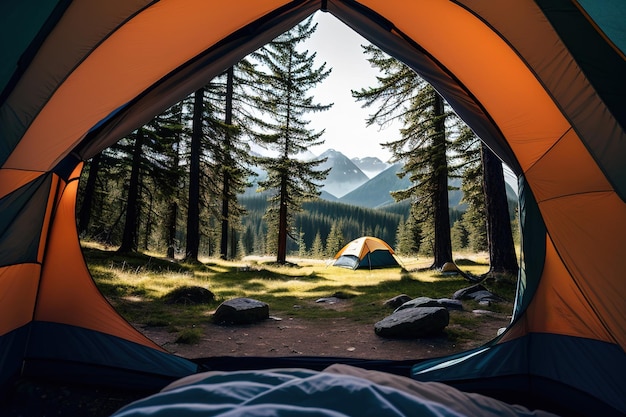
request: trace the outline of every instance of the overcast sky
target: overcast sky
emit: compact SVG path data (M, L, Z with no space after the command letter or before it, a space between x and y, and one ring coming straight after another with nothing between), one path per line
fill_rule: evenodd
M362 52L360 45L368 43L366 40L329 13L317 12L314 19L318 22L317 30L303 47L312 52L317 52L317 65L326 62L332 73L311 92L317 102L322 104L335 103L330 110L317 113L309 113L306 117L312 121L310 127L316 130L326 129L324 136L325 144L310 150L317 155L330 148L341 152L350 158L356 157L377 156L385 161L390 157L390 153L378 144L399 138L398 126L388 127L382 130L377 125L366 127L365 120L373 110L361 108L361 103L354 100L351 95L351 91L376 85L377 71L371 68Z

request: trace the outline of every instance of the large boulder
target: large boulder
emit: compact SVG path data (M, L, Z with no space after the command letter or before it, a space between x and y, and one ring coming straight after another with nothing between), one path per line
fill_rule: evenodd
M449 323L449 314L447 309L443 307L416 307L399 310L375 324L374 329L376 334L381 337L398 338L417 338L434 334L441 332Z
M230 300L224 301L216 310L213 316L213 322L220 324L249 324L261 321L269 318L269 304L256 300L248 298L236 298Z

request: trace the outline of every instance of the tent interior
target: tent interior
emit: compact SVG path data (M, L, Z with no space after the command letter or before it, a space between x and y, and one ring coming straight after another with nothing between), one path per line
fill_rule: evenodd
M566 415L626 415L626 302L626 284L620 264L626 245L626 87L626 30L626 3L619 0L520 0L515 2L362 0L276 0L209 2L201 0L119 1L98 2L61 0L44 3L28 0L0 5L0 34L3 42L0 81L0 386L5 387L20 376L41 376L122 386L159 388L204 369L228 371L281 367L321 369L331 364L331 358L207 358L197 363L169 353L129 325L99 293L83 260L75 220L78 181L83 163L188 95L247 55L317 11L328 12L392 56L404 62L432 84L465 122L519 177L522 256L513 320L507 331L481 348L449 357L393 363L363 362L360 367L404 374L417 381L440 381L464 391L481 393L506 401L522 402Z

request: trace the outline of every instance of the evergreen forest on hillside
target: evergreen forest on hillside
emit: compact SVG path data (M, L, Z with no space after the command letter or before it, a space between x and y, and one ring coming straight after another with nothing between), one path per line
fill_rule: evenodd
M503 258L490 260L497 271L516 276L517 267L513 235L516 231L516 210L508 197L501 164L431 86L406 66L369 44L362 51L372 66L381 70L376 85L352 92L353 98L373 111L366 123L384 126L391 120L402 121L401 139L381 144L393 154L392 162L400 168L396 175L408 186L404 189L375 191L390 193L395 202L373 209L318 198L331 168L325 165L327 158L304 160L297 157L312 147L324 144L324 132L308 128L307 112L331 111L332 103L318 103L310 92L329 75L332 69L315 63L315 55L301 46L317 28L310 18L253 53L87 162L80 183L77 220L81 239L98 241L123 253L149 251L197 263L199 256L235 259L248 255L277 255L277 263L285 263L287 255L329 258L352 239L367 235L382 238L401 255L433 255L435 269L452 260L452 250L490 251L495 244ZM252 151L252 146L269 151L261 156ZM257 195L246 193L255 182ZM267 175L257 178L260 169Z

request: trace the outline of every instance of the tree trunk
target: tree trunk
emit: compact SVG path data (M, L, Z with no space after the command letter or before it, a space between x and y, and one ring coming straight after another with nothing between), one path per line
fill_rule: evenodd
M226 161L225 166L222 167L223 180L222 187L222 215L221 228L220 259L227 259L228 255L229 214L230 184L231 180L230 175L229 166L232 162L230 159L230 132L229 128L232 124L232 111L233 89L233 81L234 75L233 66L227 70L227 87L226 92L225 119L226 129L224 146Z
M436 184L433 197L434 217L434 260L432 268L440 269L446 262L452 262L452 251L449 210L448 189L448 170L446 152L446 139L445 128L444 105L443 99L436 92L434 99L435 135L435 144L434 142L435 153L432 160Z
M199 253L199 225L200 221L199 217L200 205L200 158L202 135L204 96L204 88L201 88L195 92L192 124L192 128L189 181L189 192L186 245L186 260L193 262L197 262Z
M176 201L172 201L169 206L168 210L167 229L167 257L174 260L175 254L176 227L176 222L178 214L178 205Z
M287 193L286 186L287 180L283 177L288 174L283 174L282 184L280 190L279 222L277 257L277 263L282 264L286 264L287 242Z
M100 167L101 153L99 153L91 159L87 181L83 192L83 196L81 208L79 214L79 222L78 229L79 235L84 235L88 230L90 219L93 200L95 192L97 176Z
M503 169L501 162L490 149L482 144L482 157L484 174L483 179L487 220L487 235L490 260L490 269L487 275L502 275L509 276L513 281L517 278L518 266L512 234Z
M146 219L145 223L143 241L142 248L145 252L149 249L150 235L151 237L153 226L153 211L154 199L152 193L149 193L148 198L149 199L148 206L146 210Z
M117 252L124 253L133 252L137 251L138 245L138 225L139 205L140 171L142 151L144 139L142 128L139 128L136 133L135 146L134 145L131 173L129 183L127 199L126 214L121 246Z
M174 150L171 167L176 174L172 182L173 195L168 195L171 200L168 207L166 229L167 257L171 259L175 258L177 222L178 214L179 189L178 185L180 180L180 177L178 169L180 160L180 154L179 154L181 138L181 131L176 132L176 140L173 146L173 150ZM177 114L178 119L178 123L182 125L182 111Z

